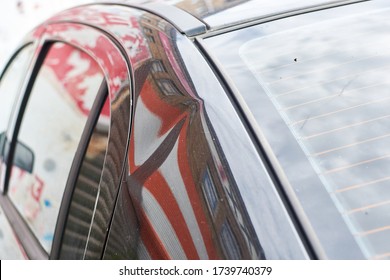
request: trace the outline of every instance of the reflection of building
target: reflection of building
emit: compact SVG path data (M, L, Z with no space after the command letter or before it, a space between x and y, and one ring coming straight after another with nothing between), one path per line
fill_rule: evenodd
M181 231L183 226L198 223L208 254L210 258L248 259L262 257L262 250L250 222L240 196L239 191L225 163L215 134L202 107L202 101L197 97L195 90L182 65L175 48L171 43L176 39L167 37L176 35L174 30L155 29L155 27L165 28L156 17L142 17L141 24L144 33L149 42L149 47L152 57L150 64L150 72L136 102L144 104L151 114L158 118L161 123L157 136L161 138L177 125L178 119L185 121L178 135L178 141L174 147L177 151L177 158L168 162L171 167L167 175L163 164L156 172L159 179L153 181L161 187L168 184L163 197L155 196L155 200L160 204L164 204L166 199L165 195L173 189L177 192L180 187L169 185L169 176L181 177L184 184L180 190L182 194L172 193L180 210L186 211L180 208L182 197L189 197L194 212L194 216L182 214L186 222L177 226L169 225L176 231ZM171 213L168 209L166 215L167 223L172 223L178 213ZM138 169L134 155L133 163L130 158L130 171ZM186 247L190 242L181 242L183 249L187 254ZM137 154L136 144L132 143L130 147L134 147ZM143 188L149 188L144 183ZM168 156L167 162L172 157ZM194 239L194 235L188 234Z

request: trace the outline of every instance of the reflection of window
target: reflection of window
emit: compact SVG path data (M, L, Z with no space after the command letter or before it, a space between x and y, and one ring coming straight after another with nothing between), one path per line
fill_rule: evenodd
M241 254L238 242L232 230L231 226L227 220L222 224L220 235L221 236L222 248L225 254L226 258L231 259L242 259Z
M214 213L215 210L218 202L218 194L217 194L215 186L212 180L210 172L208 168L207 168L203 177L203 191L209 208L211 213Z
M150 28L146 27L143 27L144 32L147 34L153 34L153 32Z
M163 61L158 60L154 60L156 61L153 61L152 66L152 70L154 73L159 72L166 72L165 68L162 62Z
M161 79L157 81L157 83L160 89L164 94L169 96L170 95L176 95L180 92L178 90L171 80L163 79Z
M166 26L166 22L162 20L159 20L157 24L157 27L162 30L165 30Z
M154 43L155 43L155 41L154 36L150 35L146 35L146 39L147 38L149 42Z
M69 172L93 102L104 77L102 72L95 61L86 54L75 48L62 43L54 43L50 49L38 73L25 109L18 136L18 142L23 143L26 151L33 151L33 166L31 174L19 166L18 159L15 152L9 185L9 196L45 250L50 252L55 227L64 189L68 178Z

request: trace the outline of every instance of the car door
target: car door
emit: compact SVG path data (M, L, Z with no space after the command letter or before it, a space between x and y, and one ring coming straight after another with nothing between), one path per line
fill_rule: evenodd
M126 147L130 116L130 87L128 66L118 46L105 34L92 27L63 21L47 25L42 35L35 39L39 46L36 52L34 66L27 77L27 81L19 91L24 93L16 100L14 113L10 118L3 139L7 157L2 157L2 184L3 192L1 202L4 212L11 224L17 240L28 258L83 258L90 257L99 258L105 239L105 235L95 235L95 231L105 231L111 216L116 189L119 184ZM95 246L89 247L89 237Z

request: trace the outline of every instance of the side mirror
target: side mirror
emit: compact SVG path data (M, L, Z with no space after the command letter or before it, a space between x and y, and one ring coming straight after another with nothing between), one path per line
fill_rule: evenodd
M17 142L14 157L14 162L13 160L14 165L27 172L32 173L33 170L35 157L33 152L29 147L24 144L20 142ZM9 150L10 144L8 140L7 139L6 134L7 133L3 132L0 135L0 157L5 161L7 161L8 157Z

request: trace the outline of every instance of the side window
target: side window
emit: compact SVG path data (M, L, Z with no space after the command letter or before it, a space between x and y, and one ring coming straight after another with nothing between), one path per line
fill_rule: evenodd
M33 48L32 44L26 46L18 52L12 61L5 70L1 78L0 85L0 160L3 161L7 152L7 143L8 143L6 135L8 125L11 115L14 104L18 96L19 91L25 77L25 74L32 57L33 53Z
M50 252L55 228L63 194L77 149L86 123L96 96L104 80L104 74L97 63L89 55L74 47L66 44L57 42L52 44L37 75L28 100L20 126L17 140L21 148L16 147L9 184L9 197L40 243L47 253Z

